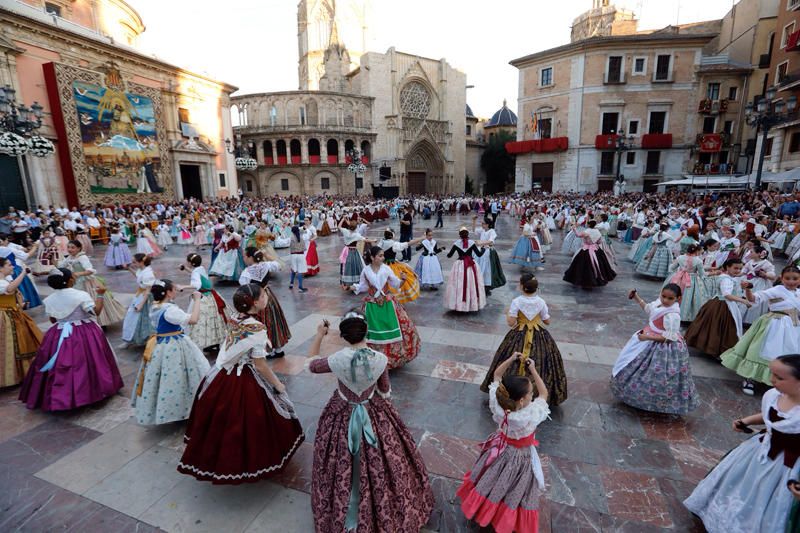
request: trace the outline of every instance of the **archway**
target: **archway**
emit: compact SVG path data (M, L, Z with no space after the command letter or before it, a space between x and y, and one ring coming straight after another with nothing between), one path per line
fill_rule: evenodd
M308 149L309 163L315 165L320 163L320 145L319 140L315 138L311 138L308 142Z
M281 195L282 196L299 195L303 194L303 189L302 184L299 178L293 174L286 172L279 172L267 178L266 190L267 196Z
M444 173L444 160L437 147L427 140L422 140L413 146L406 156L405 166L406 174L406 194L446 193L443 177Z

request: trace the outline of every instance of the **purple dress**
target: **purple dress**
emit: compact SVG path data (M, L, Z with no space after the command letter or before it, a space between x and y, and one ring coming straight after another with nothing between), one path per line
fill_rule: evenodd
M105 266L112 268L129 265L132 261L131 253L121 234L119 233L113 233L110 237L109 244L105 255L104 262Z
M124 386L112 348L95 320L94 303L88 293L72 288L56 290L44 300L46 312L58 321L46 333L33 362L23 382L19 398L30 409L40 408L44 411L68 410L97 402L115 394Z

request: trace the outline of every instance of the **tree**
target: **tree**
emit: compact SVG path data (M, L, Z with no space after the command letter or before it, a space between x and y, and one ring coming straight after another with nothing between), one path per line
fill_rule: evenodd
M516 140L514 135L506 131L500 131L491 138L481 156L480 165L486 174L487 180L485 191L486 194L492 194L500 192L504 192L507 188L508 184L513 183L515 172L515 157L507 152L505 148L505 144Z

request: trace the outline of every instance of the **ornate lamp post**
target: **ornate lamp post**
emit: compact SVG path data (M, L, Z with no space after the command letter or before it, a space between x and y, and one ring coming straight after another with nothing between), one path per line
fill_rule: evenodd
M776 98L777 87L773 86L767 89L763 98L759 98L754 102L748 103L745 108L746 123L752 127L756 127L762 134L758 165L755 184L755 190L760 190L763 170L763 165L766 154L766 146L767 136L770 128L784 122L792 116L797 106L797 98L794 94L785 100Z
M354 148L346 153L346 156L350 158L350 163L347 168L349 172L353 173L354 177L354 186L355 196L358 196L358 185L357 180L359 176L363 178L363 176L366 171L367 167L363 164L360 151Z
M617 135L616 140L615 149L618 158L617 163L616 172L615 187L618 191L618 195L623 192L623 187L624 177L621 176L621 162L624 152L626 152L633 148L633 144L634 136L632 135L625 136L624 130L620 130Z
M236 154L235 163L236 170L254 170L259 166L256 160L250 156L250 151L244 148L241 143L241 134L235 134L235 143L232 148L232 143L229 138L224 140L227 153L232 154ZM248 146L252 147L254 143L250 142Z
M43 107L36 101L29 107L16 103L16 90L7 85L0 89L0 152L13 156L25 155L28 151L38 157L45 157L55 151L54 145L48 139L32 133L42 127Z

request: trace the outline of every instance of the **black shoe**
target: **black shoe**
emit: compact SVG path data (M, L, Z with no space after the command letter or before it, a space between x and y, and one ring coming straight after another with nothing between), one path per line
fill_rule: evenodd
M308 289L306 288L301 288L300 287L299 292L302 293L308 292Z
M292 290L293 290L293 285L289 285L289 289Z
M432 285L431 290L436 291L440 290L439 289L437 286L433 286Z
M283 351L279 352L274 352L266 356L266 359L278 359L284 357L285 355Z

